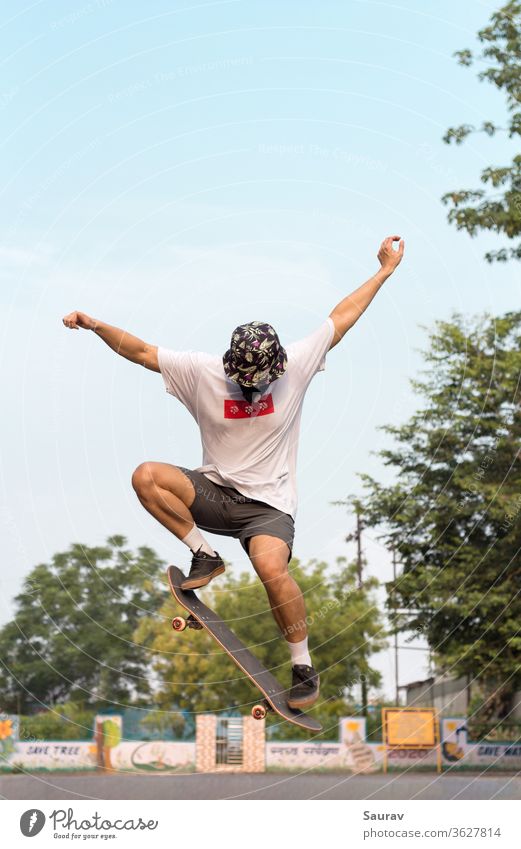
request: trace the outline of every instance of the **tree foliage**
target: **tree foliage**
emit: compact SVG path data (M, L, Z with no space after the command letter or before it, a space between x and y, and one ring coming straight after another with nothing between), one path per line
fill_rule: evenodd
M84 707L81 703L68 702L36 714L20 717L20 728L19 732L20 740L27 742L43 740L91 740L93 735L93 727L95 711Z
M362 589L357 588L354 568L339 560L337 572L331 577L326 570L326 564L313 561L304 569L297 560L292 560L291 569L306 598L312 657L321 674L321 699L313 713L324 723L325 735L336 737L338 717L346 713L353 695L358 692L361 674L365 675L370 686L378 686L381 676L369 666L370 655L383 647L380 618L372 596L376 581L370 579ZM159 684L155 699L159 708L167 711L184 709L194 713L211 711L226 712L232 710L246 712L259 700L259 694L251 683L206 632L186 629L182 634L173 633L169 621L182 610L169 598L156 616L145 617L139 624L135 638L150 650L150 660ZM224 578L214 582L202 595L208 605L219 614L280 681L289 685L291 676L289 652L274 622L263 586L255 576L246 572L236 576L228 570ZM297 729L275 717L268 720L279 738L300 736Z
M113 536L101 547L73 544L68 551L56 554L49 564L43 563L32 569L15 601L16 616L0 630L0 679L1 705L4 710L24 712L70 700L81 702L88 706L120 701L148 691L147 654L132 638L140 619L158 608L164 591L158 586L157 575L164 565L150 548L142 547L135 553L125 549L125 537Z
M508 116L505 127L500 127L491 121L484 121L479 128L468 123L449 129L444 137L446 143L454 142L459 145L472 133L482 132L492 137L498 132L506 132L510 138L520 138L521 128L521 2L512 0L492 15L490 25L478 32L478 40L485 45L480 55L476 57L471 50L465 49L455 53L461 65L470 66L476 61L493 62L491 66L480 72L478 78L489 82L505 95ZM481 181L486 188L470 190L452 190L442 197L443 203L452 205L448 215L449 222L454 223L459 230L464 229L473 237L481 230L488 230L504 235L511 240L521 235L521 154L516 154L509 165L486 167L481 174ZM521 240L512 247L489 252L484 256L489 262L506 260L510 258L521 259Z
M34 717L23 717L24 734L75 740L89 733L94 711L111 706L153 705L156 713L147 715L150 728L184 729L188 717L199 712L247 712L259 698L258 692L206 632L187 630L180 635L171 630L171 618L180 612L162 579L164 565L152 550L141 546L136 553L126 550L124 537L111 537L103 547L74 546L31 570L16 601L16 617L0 630L0 706L6 711L26 713L48 708ZM370 687L378 687L381 675L370 667L370 655L384 646L380 617L372 595L377 583L373 578L358 588L355 568L340 558L332 575L324 564L313 561L305 568L294 559L290 566L306 597L313 659L321 674L321 700L316 712L326 728L325 734L336 738L338 717L353 710L352 699L359 693L362 674ZM289 684L291 675L289 651L273 620L263 585L252 572L236 576L231 570L203 592L207 602L282 682ZM300 736L294 727L274 719L270 720L279 737Z
M509 313L500 318L484 317L472 324L455 315L451 322L438 322L425 355L427 366L424 379L413 382L414 389L426 399L424 406L403 425L382 428L393 438L393 447L380 453L384 463L396 472L396 482L386 486L363 474L366 495L363 506L366 524L383 526L390 547L396 547L404 572L389 588L391 595L390 613L397 606L395 626L402 631L416 630L428 640L439 672L468 676L484 688L482 715L507 716L513 692L521 686L520 652L521 592L521 432L519 393L521 370L521 313Z

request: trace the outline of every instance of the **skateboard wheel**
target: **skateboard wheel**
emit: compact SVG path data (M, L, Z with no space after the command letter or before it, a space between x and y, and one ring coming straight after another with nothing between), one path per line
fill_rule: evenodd
M267 711L265 706L261 704L258 704L253 707L251 712L254 719L258 720L262 719L266 717Z
M187 627L187 623L185 619L184 618L179 616L180 617L175 617L172 621L172 628L176 631L182 631Z

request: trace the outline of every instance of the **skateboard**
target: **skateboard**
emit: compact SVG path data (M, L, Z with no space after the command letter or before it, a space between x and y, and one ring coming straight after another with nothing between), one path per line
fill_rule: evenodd
M186 628L205 629L263 695L263 701L253 706L251 713L255 719L263 719L270 712L276 713L289 722L314 733L321 731L322 727L318 721L303 712L289 707L286 700L286 691L271 672L265 668L257 657L251 653L248 649L219 616L202 602L193 590L182 590L181 585L186 576L175 566L170 565L167 573L171 591L175 599L188 613L187 617L176 616L172 621L173 631L180 632Z

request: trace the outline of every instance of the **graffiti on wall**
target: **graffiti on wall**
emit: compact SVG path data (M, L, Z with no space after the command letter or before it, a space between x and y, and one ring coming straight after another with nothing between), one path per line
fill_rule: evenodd
M121 738L121 727L114 716L100 716L97 725L97 738L92 741L21 741L17 739L17 718L0 714L0 767L33 770L94 770L98 768L147 773L191 772L195 766L195 743L187 741L158 740L146 741L126 741ZM270 768L290 770L303 769L347 769L358 773L376 770L382 767L382 744L366 742L365 718L345 717L340 720L338 742L271 742L266 744L266 765ZM465 718L459 717L441 719L440 726L443 761L446 767L494 767L516 771L521 769L521 743L469 740ZM389 750L387 759L396 767L435 766L435 753L411 748L407 750Z
M7 761L14 750L14 747L18 738L18 717L1 712L0 715L0 764Z
M343 749L343 764L348 767L354 772L363 773L372 772L378 767L373 746L369 745L366 741L366 717L345 717L340 720L339 728L340 730L340 743Z
M9 758L9 766L29 770L80 770L96 768L96 748L94 744L88 742L70 741L65 742L40 741L36 742L17 742Z
M342 766L342 747L337 743L267 743L266 748L266 766L287 769L333 768Z
M455 765L500 767L506 769L519 770L521 766L521 744L508 742L474 741L469 741L466 721L464 717L442 718L441 725L442 753L444 761L448 764Z
M59 742L40 741L36 743L16 742L6 762L6 766L30 770L63 770L67 771L99 769L99 755L97 743L73 741ZM147 772L162 772L191 771L195 758L195 744L187 742L158 741L144 742L129 741L120 743L110 749L111 769Z
M124 770L135 770L143 772L173 772L192 771L195 760L195 743L185 742L161 741L133 742L122 742L114 751L112 761L115 769Z
M301 768L305 769L320 768L332 769L345 768L355 772L371 772L378 768L381 757L378 745L366 743L366 717L344 717L339 720L339 742L279 743L268 743L266 747L266 766L271 767L293 769Z

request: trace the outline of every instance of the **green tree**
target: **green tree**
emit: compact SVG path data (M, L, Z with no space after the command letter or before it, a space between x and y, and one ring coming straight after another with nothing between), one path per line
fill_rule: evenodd
M304 569L295 558L290 567L306 598L311 649L314 661L321 674L321 699L313 713L324 723L324 736L336 737L338 716L345 714L354 692L358 691L361 674L365 675L370 686L378 686L381 676L369 666L369 656L383 647L379 614L372 597L376 582L370 579L360 590L356 585L355 568L340 561L335 576L328 576L326 564L313 561ZM159 616L148 617L139 622L135 640L149 647L153 654L153 668L160 684L155 697L158 708L168 711L185 709L192 712L229 711L235 709L245 713L260 699L256 689L206 632L186 629L181 635L173 633L169 625L171 619L181 611L170 598L161 608ZM288 650L272 618L264 589L258 579L248 572L236 576L227 571L225 578L214 583L203 594L206 603L219 614L280 681L289 683L291 674ZM273 716L270 722L279 737L297 738L299 730Z
M491 66L480 72L478 78L489 82L505 94L508 117L503 128L490 121L484 121L479 128L468 123L449 129L443 139L448 144L454 142L459 145L472 133L483 132L492 137L498 132L507 133L509 138L519 138L521 132L521 3L513 0L492 15L490 25L478 32L478 39L485 46L480 55L476 57L468 48L455 53L460 65L469 66L475 61L492 62ZM484 169L481 174L481 182L488 188L471 190L454 190L445 194L442 198L443 203L452 206L448 215L449 222L454 223L459 230L466 230L472 238L481 230L488 230L504 235L509 239L516 239L521 233L521 154L516 154L510 165L495 166ZM521 259L521 240L513 246L484 254L487 261L505 261L510 258Z
M472 324L455 315L451 322L438 322L430 340L424 379L411 382L427 403L403 425L382 428L393 438L394 446L379 453L385 464L395 470L396 482L385 486L367 475L361 475L366 491L363 507L366 524L382 527L390 548L394 546L403 567L403 574L389 584L390 597L397 605L388 607L398 630L419 632L428 640L438 671L469 676L485 694L481 709L483 718L508 716L514 691L521 686L520 652L521 590L520 548L521 544L521 422L519 414L519 384L521 372L521 313L509 313L499 318L484 317Z
M140 724L143 734L144 739L150 738L163 740L173 737L182 738L185 731L185 717L178 711L172 712L157 710L152 710L144 716Z
M141 646L134 644L133 634L140 619L156 611L166 591L158 585L157 577L164 565L150 548L142 547L134 553L126 549L125 537L112 536L104 546L96 547L74 544L68 551L54 555L50 564L36 565L24 582L22 592L17 596L15 617L0 630L0 698L2 709L23 712L69 700L100 706L107 702L117 701L148 692L148 656Z

